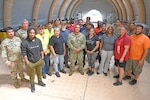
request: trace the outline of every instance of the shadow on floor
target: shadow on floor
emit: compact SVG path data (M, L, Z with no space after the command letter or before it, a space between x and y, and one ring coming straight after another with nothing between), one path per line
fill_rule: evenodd
M10 75L8 74L1 74L0 77L0 85L7 84L12 84Z
M0 77L0 86L7 84L12 85L13 85L13 82L12 82L10 74L1 74ZM29 89L29 82L21 82L20 78L19 81L19 85L20 83L21 87L28 87Z

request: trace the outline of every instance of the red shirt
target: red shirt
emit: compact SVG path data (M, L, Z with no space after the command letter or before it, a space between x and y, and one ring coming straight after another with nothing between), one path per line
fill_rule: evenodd
M75 24L70 24L69 29L70 33L73 32L76 24L74 23Z
M95 28L94 29L95 33L97 34L102 31L102 29L98 27L97 27Z
M116 40L115 43L115 52L114 53L115 59L119 60L121 58L125 48L123 47L126 45L130 46L130 37L126 34L122 37L119 36ZM129 49L124 58L124 61L127 61L129 56Z

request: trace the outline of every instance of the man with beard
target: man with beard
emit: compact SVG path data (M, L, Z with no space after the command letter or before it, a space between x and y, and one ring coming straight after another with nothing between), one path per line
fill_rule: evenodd
M125 70L126 72L127 70L127 75L122 79L126 80L130 80L131 78L131 72L133 72L134 76L133 80L128 83L131 85L135 85L137 83L137 79L138 79L140 74L141 74L144 63L144 61L148 53L148 51L150 47L150 42L149 38L145 35L143 33L143 27L142 25L138 25L136 26L136 30L135 34L134 34L130 36L131 41L131 45L129 53L129 58L126 65Z

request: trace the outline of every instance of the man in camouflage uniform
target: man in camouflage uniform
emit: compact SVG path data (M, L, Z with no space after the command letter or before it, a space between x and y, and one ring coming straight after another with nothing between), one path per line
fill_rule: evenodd
M22 41L26 39L27 37L27 31L29 24L28 20L27 19L23 19L21 24L21 28L15 33L15 36L19 37L21 40ZM28 76L29 74L29 69L23 59L23 65L27 66L26 67L27 73Z
M17 75L17 71L19 71L19 76L21 77L21 81L26 82L28 82L28 80L24 78L23 69L23 65L21 53L21 47L20 49L21 42L20 38L14 36L14 31L11 27L7 27L6 29L7 37L5 40L3 40L1 44L2 50L1 54L3 59L8 67L9 67L11 73L11 77L13 81L14 85L14 87L19 88L20 86L18 82Z
M75 25L75 27L74 32L69 34L68 36L68 40L67 43L68 41L68 46L70 50L70 61L71 63L69 76L71 76L73 73L75 69L75 63L77 59L79 66L79 72L83 75L84 75L83 68L83 50L85 47L86 39L85 41L85 37L82 33L78 32L80 31L80 25Z
M14 34L22 40L22 41L27 38L27 31L29 23L28 22L25 18L22 22L21 30L20 28L18 31Z

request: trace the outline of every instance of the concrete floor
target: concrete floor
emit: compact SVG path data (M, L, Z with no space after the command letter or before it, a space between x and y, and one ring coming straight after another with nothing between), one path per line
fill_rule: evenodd
M37 85L38 84L35 85L36 91L35 93L31 93L29 83L22 83L20 80L21 88L17 89L13 87L10 76L10 73L8 68L0 59L0 100L150 100L150 65L146 61L144 66L143 71L139 79L137 84L133 86L129 85L129 81L123 81L123 85L121 86L113 86L113 83L117 80L112 77L117 74L117 72L115 68L113 68L109 71L108 76L104 76L103 74L97 75L96 73L92 76L82 75L78 72L75 72L72 76L68 76L68 74L69 73L65 74L60 73L61 77L57 78L54 73L54 71L52 76L47 76L47 78L42 80L46 83L46 87L42 87ZM84 67L84 72L86 72L88 67ZM65 68L68 73L70 69ZM25 74L27 79L29 79L29 77ZM98 64L96 61L96 65L98 66ZM37 84L37 79L35 81Z

